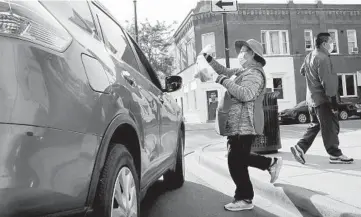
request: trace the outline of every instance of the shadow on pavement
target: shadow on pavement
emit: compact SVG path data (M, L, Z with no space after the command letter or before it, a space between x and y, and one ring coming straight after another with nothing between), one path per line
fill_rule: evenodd
M281 187L285 193L292 202L293 204L297 204L297 207L301 213L307 212L307 214L314 216L325 216L325 213L322 214L317 207L314 206L311 199L313 196L318 195L326 196L327 194L317 191L313 191L308 189L293 185L287 184L280 184L278 183L274 185L277 187ZM342 213L339 217L361 217L361 214L346 213Z
M276 182L275 187L281 187L286 195L291 200L293 204L297 204L297 208L298 208L300 212L302 212L306 211L313 216L323 216L319 211L314 205L311 200L312 196L316 195L320 195L325 196L326 194L322 192L314 191L297 186L292 185L288 184L281 184L277 183Z
M217 217L215 216L224 217L231 217L235 216L242 217L253 217L257 216L262 217L275 217L277 216L257 207L255 207L252 211L232 212L228 212L224 210L223 205L231 201L232 198L222 193L202 185L191 182L186 182L182 188L172 191L167 191L162 182L163 181L157 181L149 190L145 198L141 204L141 217L171 217L169 216L178 217Z

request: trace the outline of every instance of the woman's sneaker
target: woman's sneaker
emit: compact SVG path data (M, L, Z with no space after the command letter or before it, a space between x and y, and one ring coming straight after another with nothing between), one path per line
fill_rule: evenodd
M296 160L297 161L302 164L305 164L305 160L304 155L305 155L303 150L297 145L294 145L296 146L290 148L293 155Z
M354 159L352 158L350 158L344 155L342 155L338 157L332 156L330 156L329 162L332 164L350 164L354 162Z
M224 206L225 210L232 211L234 212L246 210L250 210L254 208L252 201L240 200L234 200L234 201Z
M283 164L283 159L280 157L275 157L277 158L272 158L274 159L272 164L268 170L271 176L271 180L270 181L272 184L278 179L280 172L281 169Z

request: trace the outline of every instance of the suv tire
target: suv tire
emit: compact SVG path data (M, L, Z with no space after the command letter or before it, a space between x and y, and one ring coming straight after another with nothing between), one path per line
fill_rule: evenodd
M111 217L113 212L117 211L122 212L136 212L136 214L131 216L140 216L140 200L139 179L134 165L134 161L131 155L125 146L120 144L114 144L110 150L103 168L98 186L96 198L94 204L94 216Z
M182 133L180 133L178 137L178 145L176 159L175 171L170 170L166 172L163 176L164 180L164 182L170 190L171 189L176 189L182 187L184 183L185 179L185 168L184 143L184 139L182 135Z

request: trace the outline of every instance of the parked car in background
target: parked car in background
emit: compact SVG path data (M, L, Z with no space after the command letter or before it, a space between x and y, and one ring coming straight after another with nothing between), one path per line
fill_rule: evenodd
M140 217L140 202L150 186L162 176L166 185L170 188L178 188L184 184L184 143L185 129L181 109L169 94L181 88L183 79L178 76L167 76L163 87L142 51L130 36L121 27L110 13L97 1L41 1L0 1L0 138L0 217L77 216L109 217L114 216Z
M356 110L356 116L357 114L360 118L361 116L361 101L355 104Z
M306 105L306 101L302 101L293 108L289 109L286 109L280 112L279 113L279 121L282 123L300 123L302 124L310 122L310 117L307 104ZM360 104L355 104L342 102L340 103L339 104L338 111L338 115L340 120L346 120L350 117L356 115L361 115L360 106L361 108Z

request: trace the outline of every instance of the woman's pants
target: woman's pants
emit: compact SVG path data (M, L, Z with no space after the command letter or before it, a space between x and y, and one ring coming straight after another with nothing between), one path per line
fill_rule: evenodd
M228 139L229 150L228 157L228 165L230 174L233 180L236 185L236 189L234 199L237 200L252 200L254 197L254 193L252 184L249 175L248 166L254 167L263 170L267 170L271 166L272 158L262 156L251 153L251 147L256 137L255 135L238 135L236 136L229 136Z

